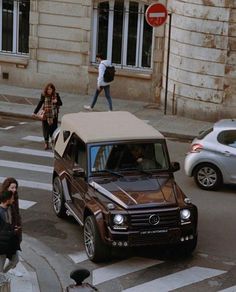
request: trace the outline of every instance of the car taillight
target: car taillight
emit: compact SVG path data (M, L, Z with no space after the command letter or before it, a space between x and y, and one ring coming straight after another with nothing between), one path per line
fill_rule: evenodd
M193 153L201 152L201 151L203 148L204 147L200 144L195 144L191 145L191 147L190 152Z

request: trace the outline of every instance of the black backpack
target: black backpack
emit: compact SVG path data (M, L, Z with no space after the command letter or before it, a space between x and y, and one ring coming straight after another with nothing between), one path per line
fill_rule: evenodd
M104 82L110 82L114 80L115 74L115 67L113 66L107 66L104 64L103 64L106 68L103 76Z

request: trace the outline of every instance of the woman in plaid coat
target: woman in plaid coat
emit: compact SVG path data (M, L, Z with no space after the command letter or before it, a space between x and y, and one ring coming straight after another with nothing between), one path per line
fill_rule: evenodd
M45 150L49 149L49 137L52 138L53 133L58 126L58 121L59 107L62 106L62 102L60 96L56 91L54 84L50 83L49 82L44 89L44 91L41 95L40 101L39 102L34 111L33 116L36 116L40 109L43 108L44 112L44 116L42 120L42 125L43 133L45 144L44 148Z

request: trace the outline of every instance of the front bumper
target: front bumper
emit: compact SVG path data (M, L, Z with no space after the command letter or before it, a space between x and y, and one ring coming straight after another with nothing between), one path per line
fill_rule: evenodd
M106 238L106 243L113 246L122 247L129 247L153 245L158 245L177 244L193 240L197 237L197 233L195 229L192 225L190 226L183 226L174 228L164 229L150 230L128 231L115 231L109 228L108 233L108 238Z

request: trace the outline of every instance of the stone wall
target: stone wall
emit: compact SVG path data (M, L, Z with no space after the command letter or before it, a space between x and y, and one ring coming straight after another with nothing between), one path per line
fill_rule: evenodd
M77 92L83 94L87 94L88 82L88 76L87 71L89 59L88 55L90 43L91 17L91 0L31 0L30 13L30 33L29 44L30 52L29 57L15 57L13 60L12 57L6 58L5 62L1 66L2 72L9 72L9 80L4 82L11 84L35 88L43 87L47 82L55 82L57 89L70 92Z
M176 99L177 114L205 120L215 120L224 116L231 117L235 110L225 108L228 103L236 98L235 93L235 82L233 82L235 74L235 7L234 1L222 0L168 0L168 8L172 15L169 73L167 102L169 113L172 109L172 99ZM163 77L162 103L165 103L166 68L164 68ZM165 63L166 65L167 45L168 29L166 30Z
M47 82L54 82L58 91L71 92L81 94L93 94L96 87L97 71L94 66L90 66L90 62L92 23L93 0L31 0L30 11L30 19L29 56L2 56L0 53L0 66L1 72L5 72L9 74L9 79L0 81L10 85L11 84L25 87L38 88L43 88ZM138 100L143 100L149 102L159 102L160 98L160 94L163 60L164 34L164 26L160 29L155 31L155 45L153 49L153 72L144 72L133 70L117 69L115 81L112 86L111 91L113 97ZM147 0L145 3L150 4L152 1Z

